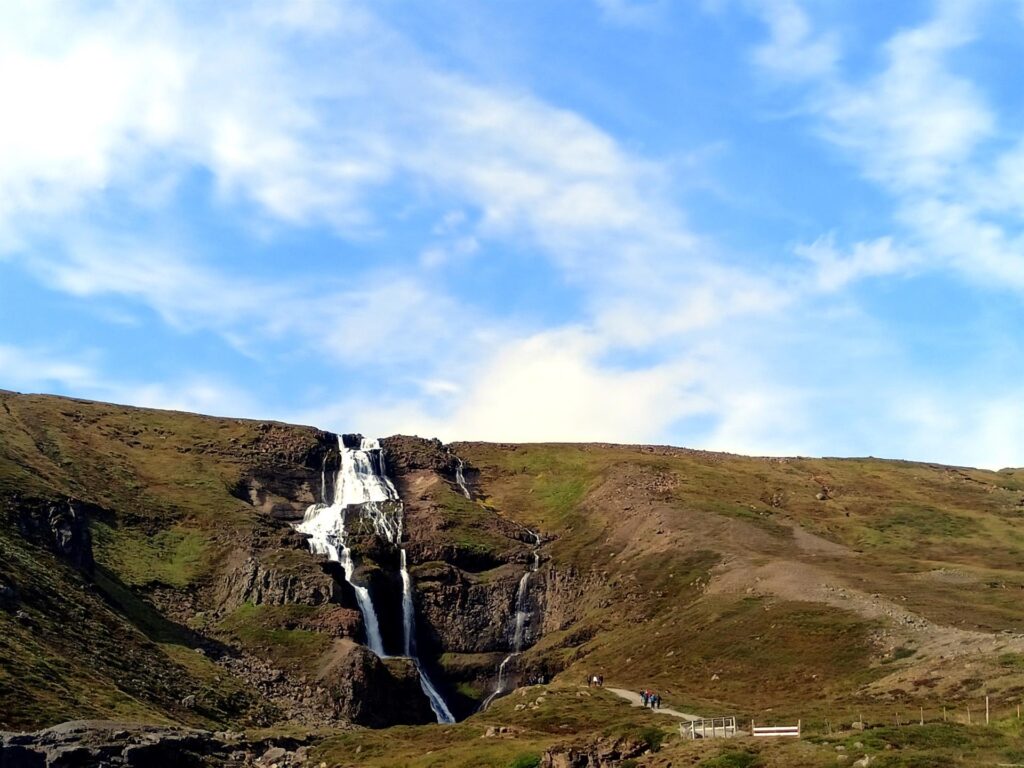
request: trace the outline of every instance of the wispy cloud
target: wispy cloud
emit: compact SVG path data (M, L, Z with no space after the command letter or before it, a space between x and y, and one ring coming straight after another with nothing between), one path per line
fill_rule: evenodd
M64 350L0 344L0 379L5 387L16 388L55 387L70 391L86 389L94 386L100 379L94 360L88 359L95 356L73 355Z
M837 35L815 31L808 15L796 0L759 0L755 6L769 30L769 39L754 50L754 60L774 76L793 81L832 76L840 53Z
M211 10L159 4L26 5L0 12L0 69L21 73L0 83L6 113L0 133L0 256L57 292L104 305L115 298L180 335L216 334L236 350L304 380L310 368L321 383L289 403L263 401L225 373L183 370L174 381L113 383L86 363L37 365L37 383L47 377L135 403L292 418L335 428L433 433L449 438L691 441L729 450L778 453L829 449L820 426L838 402L867 413L874 379L841 371L843 360L891 361L888 334L863 315L850 294L861 281L919 274L937 267L1024 287L1013 193L1024 189L1024 152L1016 145L988 164L977 157L1002 127L980 88L953 67L953 55L973 44L976 19L969 4L940 3L933 18L890 37L869 59L881 63L866 74L850 65L839 30L826 28L797 0L748 2L765 24L766 38L740 59L773 80L820 137L898 202L892 231L852 243L831 224L800 245L784 236L741 254L706 236L679 200L679 166L512 78L496 81L437 55L369 3L297 0L279 5L236 4ZM302 244L281 259L278 271L222 255L225 244L205 240L177 210L170 226L151 225L183 198L206 217L245 231L239 238L281 244L293 233L322 233L330 248L306 265ZM521 286L478 286L489 268L504 277L515 258L559 287L550 316L495 307ZM597 9L612 24L658 26L671 3L601 1ZM390 229L402 226L408 236L389 240Z

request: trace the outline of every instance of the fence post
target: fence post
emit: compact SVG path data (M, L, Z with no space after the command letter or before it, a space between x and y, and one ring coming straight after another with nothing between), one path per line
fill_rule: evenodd
M943 706L943 722L947 722L947 713L946 708L947 707Z
M923 709L923 705L920 709L920 725L924 725Z
M985 720L987 726L990 722L989 715L989 697L990 696L986 695L985 700Z
M967 715L968 725L972 725L970 707L971 706L967 705Z

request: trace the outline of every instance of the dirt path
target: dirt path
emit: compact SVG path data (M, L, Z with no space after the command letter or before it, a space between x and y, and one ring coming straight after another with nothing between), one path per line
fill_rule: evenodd
M642 707L642 701L639 693L624 689L609 687L605 689L624 699L630 702L631 706L636 707ZM670 708L650 709L650 711L656 714L663 714L690 721L701 720L700 716L681 712Z

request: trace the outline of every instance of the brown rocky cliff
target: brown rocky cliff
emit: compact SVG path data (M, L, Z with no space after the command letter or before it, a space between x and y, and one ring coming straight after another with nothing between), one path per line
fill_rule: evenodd
M0 504L10 525L19 531L21 535L44 546L84 573L91 574L94 567L94 561L88 514L90 510L95 514L102 514L101 510L88 504L70 498L58 499L47 499L14 496L5 498L0 497Z

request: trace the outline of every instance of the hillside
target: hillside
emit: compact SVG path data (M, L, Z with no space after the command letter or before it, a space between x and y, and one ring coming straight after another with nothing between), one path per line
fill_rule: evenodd
M337 765L504 765L542 753L553 766L572 749L592 756L611 743L623 748L577 764L836 765L836 746L881 755L879 765L990 764L1024 754L1015 708L1024 693L1024 470L980 470L874 459L752 458L657 446L450 444L406 436L383 439L381 453L402 505L401 545L414 591L418 655L461 723L438 727L418 681L419 668L402 653L404 588L396 549L353 516L350 538L357 584L368 587L379 614L384 660L366 649L368 628L340 563L309 553L305 537L292 528L312 503L327 503L344 471L345 447L336 436L313 428L132 408L61 398L0 392L0 730L35 730L73 719L101 719L244 733L249 753L275 739L308 740L313 755ZM579 684L590 674L603 674L607 687L656 689L668 708L783 723L800 718L814 739L731 748L677 741L674 722ZM905 733L895 721L963 716L972 707L972 726L936 725ZM505 660L503 692L485 712L476 711L499 683L498 671ZM988 693L998 726L977 725ZM855 720L894 727L839 734ZM508 728L503 735L480 741L487 726Z

